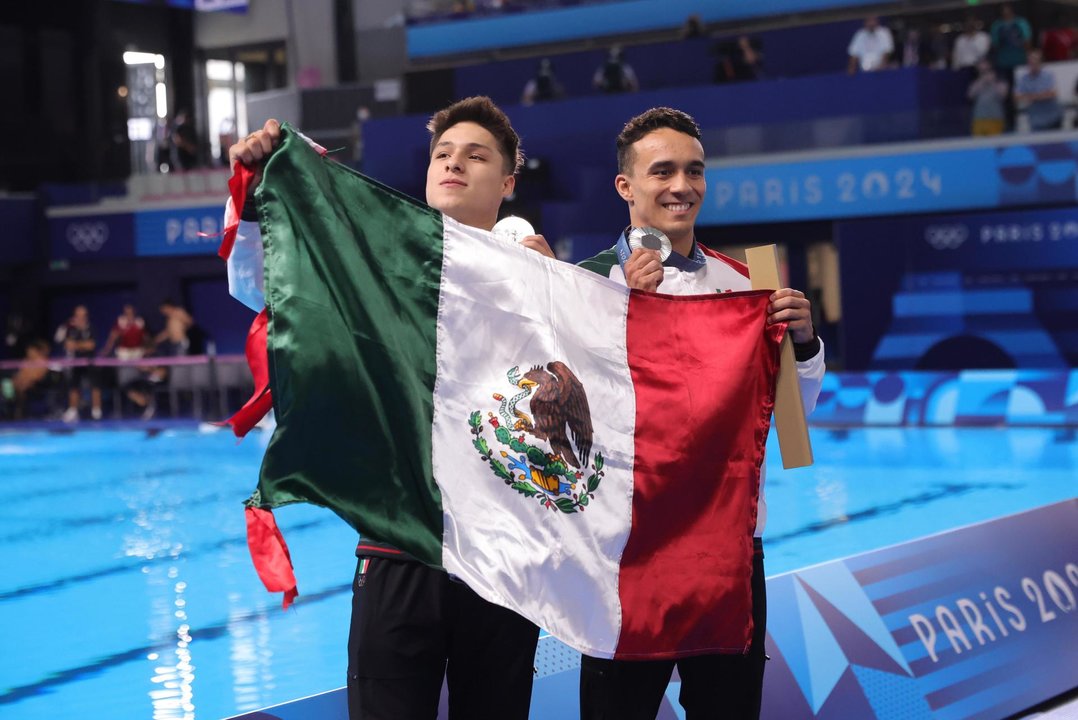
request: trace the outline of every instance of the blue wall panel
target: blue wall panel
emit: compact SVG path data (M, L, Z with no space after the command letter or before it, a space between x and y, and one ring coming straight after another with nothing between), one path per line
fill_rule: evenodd
M705 23L727 22L799 12L874 4L871 0L756 0L752 2L701 2L697 0L666 0L660 3L649 0L630 0L497 16L454 20L413 26L407 29L408 56L416 58L583 39L680 27L690 14L697 14Z

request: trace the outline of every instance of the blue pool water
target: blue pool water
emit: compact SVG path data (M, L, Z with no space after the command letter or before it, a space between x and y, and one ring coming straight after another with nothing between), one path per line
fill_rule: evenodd
M0 577L0 630L6 646L0 674L0 716L9 719L67 717L122 719L220 718L343 685L355 533L328 511L300 505L276 513L292 552L302 594L293 611L281 612L279 596L264 592L247 554L242 504L255 481L266 435L254 435L239 445L229 434L191 429L0 433L0 546L4 571ZM813 429L815 467L783 472L773 440L769 451L767 565L770 575L1078 496L1078 440L1074 429Z

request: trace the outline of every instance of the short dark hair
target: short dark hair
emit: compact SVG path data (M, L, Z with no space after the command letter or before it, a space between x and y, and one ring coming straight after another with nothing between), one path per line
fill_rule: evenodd
M634 161L633 145L646 135L658 129L669 128L700 140L701 132L695 120L685 112L667 107L656 107L648 110L630 119L625 125L616 140L618 167L619 173L628 174Z
M441 136L450 128L462 122L472 122L481 126L493 135L497 142L504 161L506 173L512 175L519 171L523 164L523 157L520 147L520 139L506 115L488 96L476 96L461 100L435 113L428 122L427 129L431 133L430 152L432 153Z

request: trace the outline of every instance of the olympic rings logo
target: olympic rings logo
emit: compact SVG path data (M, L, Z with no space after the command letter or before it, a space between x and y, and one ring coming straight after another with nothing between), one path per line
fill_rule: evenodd
M68 241L77 252L97 252L108 241L109 229L106 222L93 222L71 223L66 227L66 237Z
M925 230L925 239L935 250L951 250L956 249L968 239L969 230L965 225L938 225L928 226Z

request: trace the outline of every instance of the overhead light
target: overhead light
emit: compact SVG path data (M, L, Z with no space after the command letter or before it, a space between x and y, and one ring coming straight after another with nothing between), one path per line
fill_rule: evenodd
M156 105L157 117L164 119L167 115L167 104L166 87L164 83L157 83L155 88L156 92Z
M128 65L151 64L156 64L158 58L162 58L163 64L163 57L154 53L130 51L126 51L123 55L124 63Z

